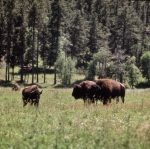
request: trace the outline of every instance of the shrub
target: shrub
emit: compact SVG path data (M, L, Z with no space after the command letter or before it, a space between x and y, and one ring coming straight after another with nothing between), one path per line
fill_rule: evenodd
M64 52L60 52L60 55L59 55L57 60L55 64L55 66L57 70L58 77L61 79L61 83L64 85L70 85L71 83L72 78L74 70L75 70L75 65L73 61L70 57L66 57Z

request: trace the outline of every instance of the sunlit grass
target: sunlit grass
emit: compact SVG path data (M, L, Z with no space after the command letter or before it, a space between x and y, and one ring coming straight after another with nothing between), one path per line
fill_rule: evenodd
M150 109L149 111L150 103L149 99L150 95L150 90L127 90L125 100L125 104L122 104L121 101L116 105L115 101L113 100L111 105L107 106L103 106L101 102L98 102L98 105L94 105L84 106L83 100L75 100L71 95L72 89L59 89L43 88L43 93L41 96L39 108L36 108L29 105L23 108L22 105L21 95L21 91L16 92L12 92L10 88L6 88L0 87L0 93L1 91L0 98L1 103L0 106L0 116L1 120L0 125L1 125L0 130L0 145L2 149L9 148L56 148L64 149L69 148L77 149L80 148L86 148L90 149L97 148L117 149L126 148L131 148L148 149L150 144L149 142L150 138Z

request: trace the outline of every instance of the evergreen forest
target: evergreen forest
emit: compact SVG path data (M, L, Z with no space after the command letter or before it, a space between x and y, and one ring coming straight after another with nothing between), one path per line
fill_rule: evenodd
M54 84L57 84L57 77L61 78L62 84L69 85L71 84L72 75L76 73L81 73L85 75L85 79L93 80L96 78L111 78L127 84L131 87L133 87L143 82L150 83L150 1L130 0L0 0L0 67L3 67L4 61L6 70L5 81L10 81L10 70L13 74L15 67L20 67L20 81L23 82L25 71L29 70L32 75L32 83L34 83L34 74L42 72L45 78L48 69L53 69L54 79Z

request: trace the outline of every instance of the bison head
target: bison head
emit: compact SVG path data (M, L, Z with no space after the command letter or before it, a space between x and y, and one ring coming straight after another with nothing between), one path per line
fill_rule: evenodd
M43 89L42 91L36 90L32 91L30 93L30 98L34 98L39 100L40 98L40 94L41 96Z
M75 84L73 89L72 96L76 99L82 98L82 87L80 86L81 85Z

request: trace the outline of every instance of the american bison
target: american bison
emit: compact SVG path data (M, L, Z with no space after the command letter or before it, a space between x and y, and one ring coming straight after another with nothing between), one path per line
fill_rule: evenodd
M39 89L37 85L31 85L33 86L28 86L23 89L22 92L23 106L23 107L27 105L27 103L30 103L32 106L33 104L38 107L39 103L40 96L42 93L42 91L39 91Z
M100 96L101 90L100 88L95 82L86 80L87 81L83 81L79 84L75 84L73 90L72 95L75 99L79 99L80 98L84 100L84 103L87 102L85 101L89 99L92 103L94 103L96 98ZM97 99L96 102L97 104Z
M101 95L100 97L103 102L104 105L108 103L108 101L111 102L111 98L117 98L116 101L117 104L119 101L119 96L121 96L122 101L124 104L125 90L125 86L121 83L111 79L100 79L96 81L96 84L100 86L101 90Z
M14 84L13 88L12 86L12 91L17 91L21 89L21 88L17 83L15 84Z

